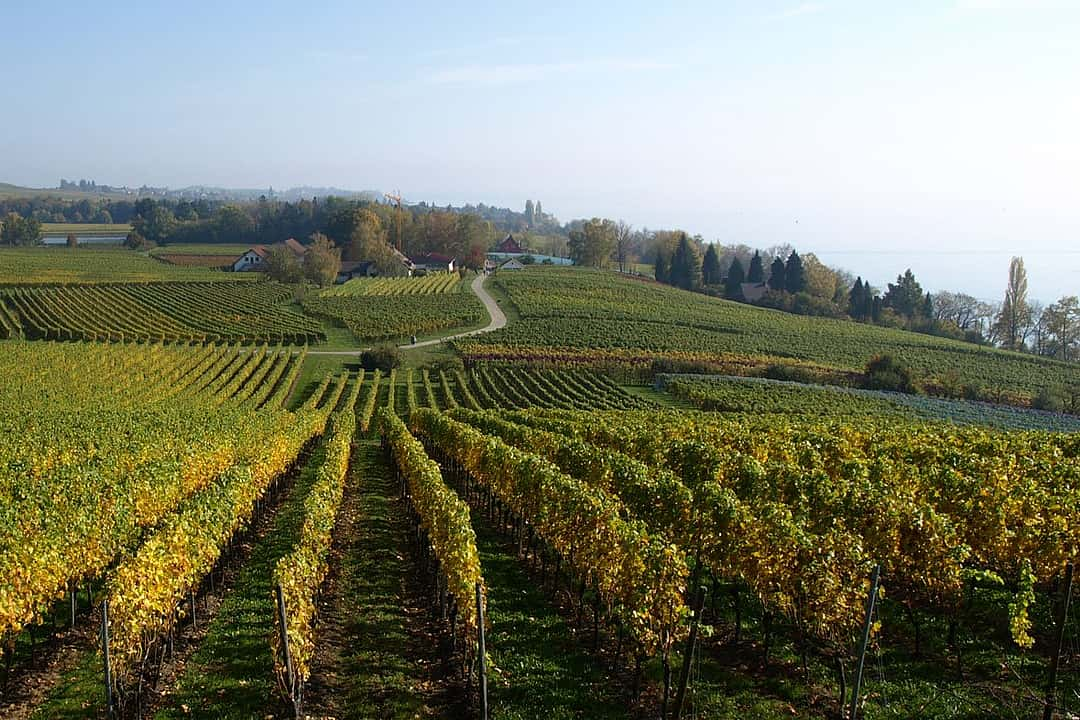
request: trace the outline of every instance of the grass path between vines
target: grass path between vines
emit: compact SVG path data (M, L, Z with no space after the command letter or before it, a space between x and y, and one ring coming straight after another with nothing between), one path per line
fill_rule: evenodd
M235 582L225 596L201 644L188 660L174 687L154 716L158 720L187 717L208 718L248 718L285 717L285 707L276 689L269 638L276 629L271 577L275 562L294 547L303 519L303 503L314 480L314 469L323 460L323 449L317 446L289 494L282 503L269 530L256 541Z
M488 590L488 617L491 623L487 647L492 665L489 686L491 717L497 720L565 720L581 718L612 720L631 718L625 697L619 695L620 688L597 659L590 655L537 581L526 573L516 554L516 548L500 537L477 509L473 507L472 514L484 579Z
M462 718L467 711L460 706L461 690L458 682L446 678L439 656L439 629L429 609L430 602L417 577L417 569L410 543L410 531L391 470L383 457L376 434L358 437L330 559L331 574L323 592L312 676L307 686L304 715L317 718Z

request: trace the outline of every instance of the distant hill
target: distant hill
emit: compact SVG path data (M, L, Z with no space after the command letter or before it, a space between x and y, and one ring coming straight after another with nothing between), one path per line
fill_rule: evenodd
M46 197L75 200L99 198L120 199L135 199L146 197L195 200L202 199L226 202L244 202L257 200L263 196L277 200L294 201L316 197L322 198L333 196L352 199L382 200L382 192L373 190L357 191L331 187L300 186L281 191L270 188L256 189L231 188L197 185L174 189L144 186L135 188L100 185L90 189L81 189L71 183L62 188L33 188L0 182L0 198L39 198Z

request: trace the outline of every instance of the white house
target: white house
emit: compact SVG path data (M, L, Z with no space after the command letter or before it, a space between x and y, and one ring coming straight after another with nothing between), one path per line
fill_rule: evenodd
M454 272L456 263L455 259L445 255L434 253L430 253L414 257L410 259L414 273L421 275L430 272Z
M266 245L255 245L239 257L232 265L233 271L263 271L266 267L266 261L269 249ZM302 260L307 251L306 247L294 239L290 238L274 247L283 246L290 251L298 260Z
M254 246L240 256L232 265L232 270L237 272L248 271L260 271L264 270L266 266L267 248L261 245Z

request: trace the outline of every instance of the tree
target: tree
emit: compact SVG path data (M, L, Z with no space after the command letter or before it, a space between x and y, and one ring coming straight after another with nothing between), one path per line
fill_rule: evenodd
M840 278L836 272L822 263L814 254L809 253L802 260L805 282L805 291L814 296L832 301L837 295L837 291L840 285Z
M126 236L124 244L128 249L137 250L141 251L153 247L154 243L148 240L137 230L133 230Z
M577 264L595 267L604 267L607 263L612 254L616 244L616 224L610 220L594 218L584 223L580 230L572 230L569 234L569 246L571 257Z
M290 284L296 284L302 282L304 278L304 269L294 253L285 246L280 244L269 247L265 260L267 276L278 282Z
M785 274L786 270L784 261L779 256L773 260L771 267L770 276L768 283L770 289L776 291L784 291L786 288L786 278Z
M214 221L214 228L219 242L243 243L249 238L254 228L254 223L248 213L238 205L223 205L217 212Z
M923 308L924 299L922 289L911 270L907 269L903 275L898 276L895 284L890 283L883 299L884 306L891 308L898 314L910 319L920 313Z
M666 283L670 283L670 262L668 256L662 251L658 251L654 263L654 277L659 282Z
M742 264L736 256L729 269L725 282L725 296L730 299L735 300L742 299L742 284L745 280L745 275Z
M997 319L998 333L1002 346L1008 349L1022 350L1026 337L1026 331L1031 321L1031 310L1027 301L1028 284L1023 259L1019 257L1013 257L1010 262L1008 283L1004 299Z
M764 282L764 272L763 261L760 252L755 250L754 254L750 262L746 282L758 284Z
M544 218L544 213L543 213L541 201L537 200L535 206L535 220L543 224Z
M619 272L626 272L631 257L634 234L632 227L627 223L621 220L616 224L615 231L615 245L614 256L619 268Z
M305 278L321 287L328 287L333 285L341 268L341 252L328 237L320 233L314 233L311 237L311 243L304 257L304 274Z
M852 287L849 293L848 306L848 314L853 318L864 321L870 319L872 314L872 298L869 283L863 283L861 277L857 277L855 283Z
M527 199L525 207L525 217L527 225L531 228L534 224L535 220L535 208L532 199Z
M1048 348L1053 356L1065 361L1080 359L1080 300L1075 296L1065 296L1046 308L1042 314L1042 324L1048 336Z
M793 294L801 292L806 289L806 276L803 262L797 252L793 250L789 256L786 264L784 273L785 285L784 289L788 292Z
M721 273L719 256L715 244L710 243L705 253L702 265L702 280L705 285L715 285L720 283L722 278Z
M157 244L165 242L176 227L176 220L171 210L163 205L155 204L148 216L140 216L134 224L135 229L150 242Z
M0 236L5 244L13 246L29 246L38 244L42 237L41 221L34 217L24 218L17 213L11 212L4 218L2 231L0 229Z
M701 259L697 249L686 234L683 232L672 258L670 270L670 284L688 290L696 290L701 287L702 277L702 270Z
M77 248L79 243L78 238L76 235L69 233L66 238L66 243L69 248Z

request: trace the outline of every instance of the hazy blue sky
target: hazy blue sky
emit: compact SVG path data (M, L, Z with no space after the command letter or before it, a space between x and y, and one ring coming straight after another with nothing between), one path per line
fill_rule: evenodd
M711 239L762 246L785 241L883 283L910 264L928 289L950 288L995 298L1003 288L1010 254L1025 255L1033 295L1051 300L1080 286L1080 2L1023 0L672 2L385 3L333 2L91 2L2 0L0 60L7 69L0 118L0 181L54 187L61 176L121 184L262 186L333 185L356 189L401 189L408 200L522 206L530 196L561 218L600 215L651 227L680 227Z

